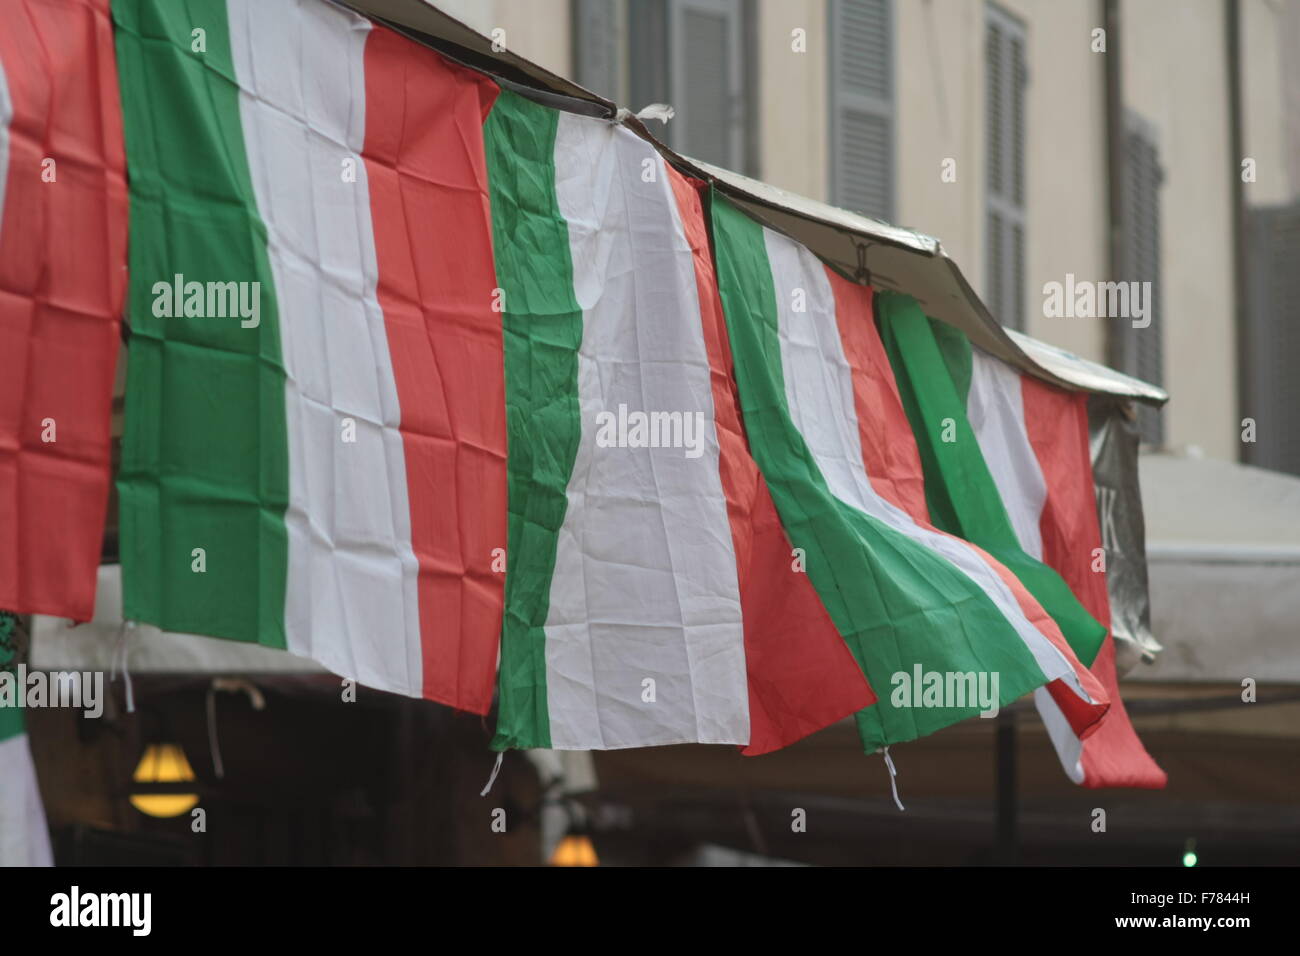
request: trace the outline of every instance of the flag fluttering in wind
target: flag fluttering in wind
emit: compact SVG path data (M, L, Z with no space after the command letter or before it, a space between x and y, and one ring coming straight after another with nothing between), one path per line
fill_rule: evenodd
M911 699L886 701L883 688L912 673L998 675L997 707L1056 680L1062 697L1072 697L1071 723L1081 734L1103 715L1108 701L1095 679L1080 664L1051 618L1006 567L968 542L932 527L921 513L915 486L916 463L892 470L879 449L889 446L897 459L914 440L896 400L881 403L883 365L871 313L871 289L842 280L798 243L754 221L717 195L712 211L720 287L730 330L743 413L754 452L795 544L809 549L808 574L881 699L858 717L860 734L867 749L916 738L991 708L976 701L943 701L948 706L916 707ZM877 488L868 461L882 478Z
M486 715L497 704L496 748L600 749L703 742L768 753L853 714L867 750L913 739L1034 693L1068 772L1088 784L1152 785L1154 769L1118 705L1104 576L1087 568L1098 539L1082 397L1057 391L977 352L902 296L875 293L675 168L651 139L621 121L565 113L348 10L322 0L112 0L96 0L29 3L29 36L45 36L55 9L81 17L82 65L71 64L71 39L47 39L45 59L0 36L0 199L0 336L38 372L0 389L0 605L88 618L108 470L108 407L124 286L130 339L119 490L124 616L168 629L286 648L366 685ZM28 184L43 151L77 158L64 166L85 208L84 284L60 245L17 249L15 235L45 235L45 209ZM60 390L58 450L37 448L31 416L49 390ZM66 115L50 128L26 70L58 72ZM43 545L19 512L47 513L46 475L69 517ZM57 581L46 546L68 548L72 584ZM129 178L129 263L126 248L123 167ZM1049 434L1035 426L1056 418L1072 426Z
M1044 603L1084 657L1093 646L1094 621L1104 637L1095 655L1086 657L1112 702L1112 709L1090 737L1082 740L1050 693L1035 691L1035 702L1066 773L1074 782L1091 786L1163 787L1166 777L1142 747L1119 698L1112 639L1106 631L1110 616L1105 577L1106 571L1089 457L1086 394L1068 393L1036 381L972 346L958 330L926 318L914 301L901 297L883 297L881 325L926 462L926 489L937 523L1011 560L1020 577ZM952 440L944 441L945 422L952 423Z
M792 552L744 443L728 383L726 346L698 195L648 143L623 127L556 111L503 92L486 126L498 277L505 295L506 397L510 427L511 523L496 746L596 749L685 742L734 743L756 753L775 749L872 703L872 693L804 576L792 572Z

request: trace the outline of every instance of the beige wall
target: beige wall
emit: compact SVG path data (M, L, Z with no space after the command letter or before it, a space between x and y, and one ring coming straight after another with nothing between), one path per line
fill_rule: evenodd
M569 0L433 0L432 4L489 37L494 28L505 29L505 46L555 73L568 77L571 73L571 38Z
M766 182L815 199L826 200L829 183L828 71L827 12L825 0L758 0L757 42L759 62L759 176ZM805 30L806 52L794 52L792 30Z
M896 217L903 224L937 237L977 291L983 288L984 177L983 86L983 0L922 0L895 4L896 96ZM942 162L949 158L956 160L956 182L945 183L940 180Z
M1169 446L1197 445L1210 457L1237 460L1241 450L1236 403L1236 369L1231 228L1231 200L1237 165L1228 154L1227 79L1222 0L1128 0L1122 5L1123 61L1126 105L1155 126L1165 180L1161 196L1161 223L1165 385L1173 398L1165 411L1166 439Z
M1082 280L1104 281L1109 279L1107 159L1106 155L1104 81L1106 54L1092 52L1092 31L1100 26L1100 4L1086 0L1066 3L1049 0L1018 0L1005 6L1028 23L1027 150L1027 330L1030 334L1095 361L1104 361L1106 342L1105 319L1045 317L1043 313L1043 286L1049 282L1065 283L1067 272Z

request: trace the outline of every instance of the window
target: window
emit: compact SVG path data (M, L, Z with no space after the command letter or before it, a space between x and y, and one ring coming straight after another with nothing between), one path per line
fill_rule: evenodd
M1300 475L1300 431L1292 423L1300 404L1300 378L1295 371L1300 362L1300 228L1300 201L1289 205L1251 208L1246 213L1248 304L1246 350L1239 373L1243 377L1246 405L1241 414L1256 420L1256 442L1242 445L1249 464Z
M1131 319L1111 318L1115 347L1115 364L1122 371L1156 385L1163 385L1163 330L1161 280L1160 189L1163 179L1154 127L1130 112L1125 118L1124 168L1121 183L1122 273L1119 279L1131 282L1149 283L1149 297L1145 295L1151 321L1143 328L1134 328ZM1142 404L1138 408L1138 424L1142 441L1157 446L1163 442L1163 427L1159 410Z
M748 36L752 26L750 4L741 0L576 0L574 7L574 52L576 81L635 110L655 102L672 104L676 115L667 125L651 124L655 133L674 149L693 158L742 172L753 172L751 140L753 117L748 91L756 88L745 80L752 67Z
M573 54L575 63L574 78L581 85L620 104L627 102L627 79L624 72L625 58L620 55L622 38L626 36L628 8L625 0L573 0Z
M1027 80L1025 30L1022 23L992 4L987 9L986 36L986 138L987 152L986 299L993 316L1005 325L1023 330L1025 319L1025 88Z
M882 220L893 219L894 160L892 0L829 0L828 11L830 76L829 95L831 141L830 146L830 201L835 205Z

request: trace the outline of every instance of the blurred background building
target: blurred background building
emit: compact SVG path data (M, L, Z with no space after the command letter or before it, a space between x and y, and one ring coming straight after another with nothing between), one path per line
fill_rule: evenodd
M490 796L477 796L490 768L487 725L429 704L363 693L364 720L338 718L335 678L283 674L284 663L162 652L137 677L144 715L89 723L56 711L31 715L33 744L61 861L494 863L545 861L569 830L593 841L602 862L940 864L1003 862L1179 865L1300 862L1300 478L1300 212L1300 0L438 0L433 4L524 57L636 111L652 103L672 104L675 118L649 127L677 151L801 194L937 236L1002 324L1165 387L1173 398L1163 411L1140 410L1154 633L1164 652L1132 666L1124 687L1139 735L1170 777L1164 792L1083 791L1066 781L1032 710L966 724L895 750L905 814L895 810L883 762L861 754L851 725L836 726L782 753L748 760L728 748L694 747L573 755L511 753ZM219 830L195 842L186 823L144 817L126 803L137 758L149 742L182 742ZM1152 283L1151 324L1138 330L1128 319L1049 316L1044 285L1119 279ZM37 620L33 660L45 667L86 667L97 652L107 656L57 622ZM245 692L213 692L212 677L236 673L267 692L263 710ZM210 758L218 724L224 776ZM505 809L508 833L492 830L495 809ZM1245 680L1258 690L1254 704L1242 701ZM121 610L104 608L110 636Z

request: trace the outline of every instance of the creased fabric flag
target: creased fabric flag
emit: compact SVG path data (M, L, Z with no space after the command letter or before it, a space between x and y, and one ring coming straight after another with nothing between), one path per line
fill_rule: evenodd
M1011 572L981 549L932 527L922 512L921 465L873 324L870 289L842 280L800 244L755 222L715 192L712 214L719 283L735 364L741 408L752 449L793 544L806 550L808 576L881 699L856 717L865 748L870 749L919 737L981 712L978 701L942 698L933 706L921 706L901 691L913 675L965 675L985 677L999 707L1045 684L1073 702L1068 710L1080 734L1099 720L1108 704L1100 686L1075 658L1058 627Z
M0 607L85 621L92 617L109 491L111 404L126 275L127 201L121 119L107 0L8 0L0 29L0 358Z
M981 546L1014 572L1057 623L1077 656L1086 666L1094 661L1107 629L1086 611L1057 572L1024 549L1016 529L1032 520L1017 511L1014 520L1000 494L994 476L1025 467L1023 460L1010 458L986 460L973 434L963 398L971 378L969 348L962 352L963 335L953 327L928 319L912 297L896 293L882 293L878 300L881 332L919 448L926 475L926 498L934 525Z
M753 754L775 749L872 703L873 693L802 574L793 572L791 547L746 447L730 386L729 363L699 195L645 140L615 124L555 111L508 92L499 96L485 126L498 278L504 295L506 390L509 423L510 525L496 748L608 749L692 742L738 744Z
M971 345L958 330L933 325L978 445L1023 551L1053 568L1094 618L1109 627L1110 613L1104 565L1099 565L1102 544L1090 458L1086 395L1057 389L1028 376ZM1036 704L1066 773L1075 782L1090 787L1164 787L1167 776L1150 757L1137 736L1119 694L1113 638L1108 633L1091 668L1111 700L1111 708L1094 733L1082 740L1073 732L1052 697L1036 693Z
M131 342L120 484L124 615L173 631L252 641L300 654L371 687L431 699L483 715L491 706L502 608L506 497L504 389L500 314L493 311L493 268L481 123L498 89L490 81L340 7L315 0L269 3L258 0L116 0L113 4L131 186Z

